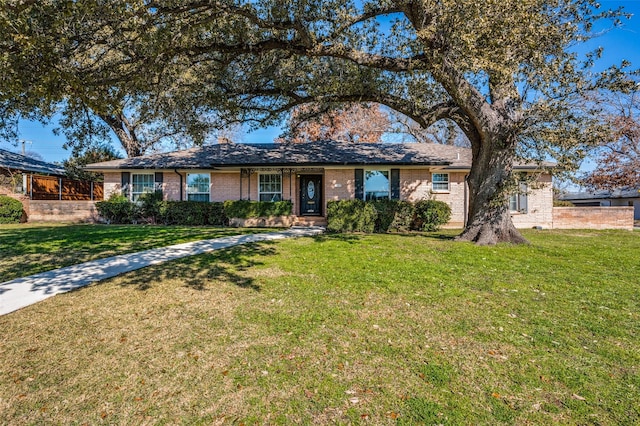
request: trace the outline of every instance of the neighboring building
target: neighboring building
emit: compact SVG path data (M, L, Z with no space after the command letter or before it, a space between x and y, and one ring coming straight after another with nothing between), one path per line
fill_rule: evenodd
M28 187L28 180L30 176L37 175L41 175L64 176L65 173L63 168L54 164L49 163L33 159L26 156L5 150L0 149L0 176L11 177L16 177L21 174L21 178L13 183L11 190L21 192Z
M630 206L634 207L634 220L640 220L640 189L629 189L625 190L604 190L589 192L568 193L560 197L561 200L570 201L577 207L606 207L613 206L617 207Z
M298 144L220 144L179 151L91 164L85 169L104 173L105 197L121 192L134 201L145 192L161 190L166 200L222 201L229 200L292 200L295 216L324 217L327 201L345 199L398 199L411 201L432 198L448 203L453 211L450 226L462 227L466 219L468 204L468 189L465 180L471 166L471 149L435 144L361 144L330 142L315 142ZM514 224L519 227L551 227L553 198L551 174L544 173L539 175L535 191L523 189L522 194L514 194L510 201ZM515 171L534 173L538 168L534 165L515 165Z

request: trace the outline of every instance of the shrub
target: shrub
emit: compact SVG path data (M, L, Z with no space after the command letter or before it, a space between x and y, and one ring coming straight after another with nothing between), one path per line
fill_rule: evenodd
M415 203L415 220L413 225L414 229L426 231L437 231L441 226L449 221L451 217L451 209L449 205L442 201L430 200L422 200Z
M163 200L163 196L160 191L151 192L142 194L139 198L138 205L139 210L139 214L142 220L149 223L157 223L160 219L160 206Z
M243 219L260 217L281 216L288 216L292 214L292 202L290 201L262 202L258 201L240 200L229 200L224 202L224 211L227 218L238 218Z
M414 218L414 208L411 202L395 200L380 200L371 202L378 213L375 223L375 232L380 232L382 233L391 231L404 232L409 231Z
M225 212L223 202L212 202L208 203L208 207L207 224L214 226L224 226L228 225L228 217Z
M16 223L20 223L23 216L23 207L20 201L10 197L2 195L0 195L0 223L3 224Z
M378 213L372 203L367 203L361 200L347 200L329 201L327 204L327 231L332 232L364 232L369 233L374 232Z
M201 226L206 225L223 226L227 224L227 219L224 212L223 203L219 202L179 201L162 201L159 205L159 220L166 225L180 225Z
M108 200L102 201L96 203L96 208L101 217L109 223L118 224L130 224L137 220L139 216L139 207L125 196L113 194Z
M554 200L553 203L553 207L573 207L575 206L571 201L563 200Z

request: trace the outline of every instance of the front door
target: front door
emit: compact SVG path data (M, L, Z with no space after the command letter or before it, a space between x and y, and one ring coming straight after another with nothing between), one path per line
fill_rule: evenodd
M322 192L321 194L322 184L322 175L300 175L300 212L301 216L321 216Z

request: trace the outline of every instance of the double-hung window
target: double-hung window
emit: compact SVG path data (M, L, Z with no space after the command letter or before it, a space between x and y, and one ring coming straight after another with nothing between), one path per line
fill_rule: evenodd
M449 173L432 173L432 192L450 192L449 179Z
M135 173L131 175L131 197L132 201L137 201L142 194L154 192L155 186L154 177L154 173L146 174L135 174Z
M365 170L364 189L365 201L375 200L388 199L390 198L390 178L388 170Z
M210 174L200 173L187 173L187 201L193 201L210 202Z
M259 174L259 201L278 201L282 200L282 180L280 174Z

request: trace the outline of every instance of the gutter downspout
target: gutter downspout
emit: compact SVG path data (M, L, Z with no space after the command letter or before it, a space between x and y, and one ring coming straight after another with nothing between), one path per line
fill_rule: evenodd
M468 220L468 181L469 175L465 175L464 180L464 196L463 215L464 213L463 220L463 225L465 228Z
M174 171L180 178L180 196L179 200L182 201L183 201L183 176L176 170L178 169L174 169Z

